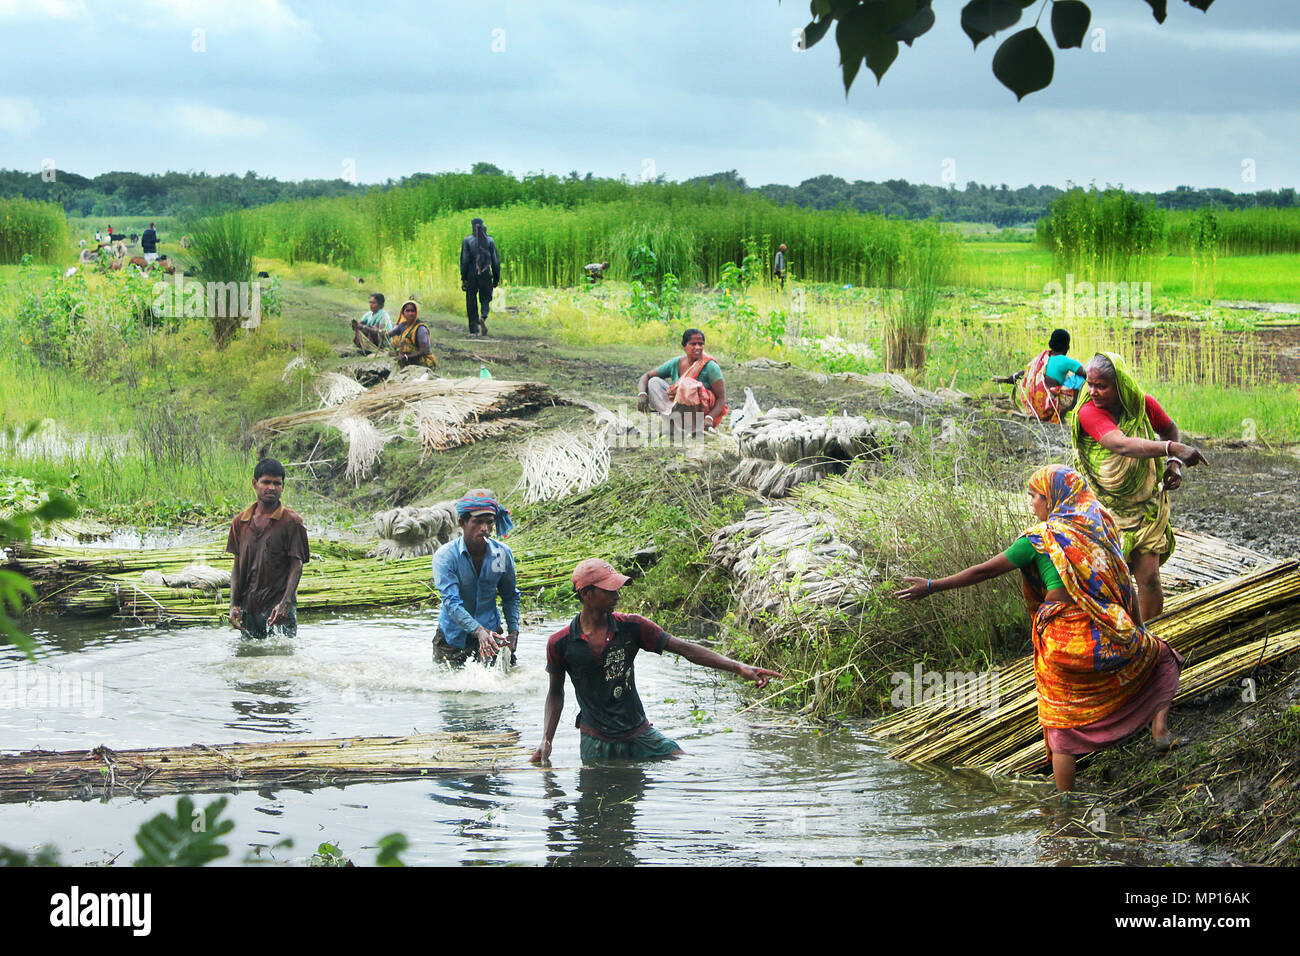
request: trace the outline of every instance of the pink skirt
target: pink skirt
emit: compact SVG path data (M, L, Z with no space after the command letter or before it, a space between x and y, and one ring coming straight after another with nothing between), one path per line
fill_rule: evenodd
M1119 742L1136 732L1148 728L1156 713L1170 705L1178 688L1180 671L1184 664L1184 658L1161 639L1161 653L1156 666L1143 689L1116 712L1086 726L1075 728L1045 728L1047 746L1052 753L1075 755L1087 754Z

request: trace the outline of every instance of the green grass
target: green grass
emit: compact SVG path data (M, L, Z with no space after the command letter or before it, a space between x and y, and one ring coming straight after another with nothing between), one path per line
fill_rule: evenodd
M17 198L0 198L0 264L20 263L25 255L31 255L36 262L60 262L69 250L67 219L61 206L55 203L35 201Z
M962 256L957 272L957 285L973 289L1004 289L1041 292L1048 281L1064 281L1064 275L1055 271L1051 254L1040 248L1023 243L991 242L963 243ZM1215 263L1214 299L1300 302L1300 253L1251 256L1220 256ZM1151 281L1153 296L1192 296L1196 286L1196 261L1194 257L1169 255L1151 260L1147 274L1140 281Z
M1257 438L1273 445L1300 441L1300 399L1293 384L1262 385L1240 388L1155 382L1148 387L1185 433L1223 438Z
M1228 210L1216 209L1211 212L1217 230L1217 250L1220 255L1265 255L1300 252L1300 207ZM1192 255L1196 249L1196 211L1177 211L1168 214L1167 249L1182 255Z

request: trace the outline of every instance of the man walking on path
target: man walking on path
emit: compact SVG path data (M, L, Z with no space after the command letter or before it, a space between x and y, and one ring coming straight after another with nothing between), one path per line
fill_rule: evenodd
M472 234L464 238L461 249L460 266L462 281L462 290L466 292L466 305L470 335L489 335L486 323L493 289L500 283L500 260L494 241L487 233L482 219L477 217L472 220Z
M157 258L157 236L155 228L155 224L151 222L148 227L141 236L141 246L144 258L149 263L153 263Z
M311 557L302 518L280 502L286 472L276 459L262 459L255 467L253 481L257 501L233 519L225 550L235 556L231 579L230 622L247 636L264 639L275 626L287 637L296 637L296 591L304 565Z
M676 742L655 731L647 719L637 691L633 665L638 649L661 654L666 649L700 665L731 672L761 688L781 674L734 661L701 646L669 636L662 628L640 615L615 613L621 587L630 580L600 558L581 561L573 571L572 584L582 603L582 611L567 625L548 639L546 668L551 678L545 705L543 741L530 759L541 764L548 763L564 702L565 674L572 680L580 711L576 725L581 729L580 751L583 762L615 759L648 760L671 757L683 752Z
M781 244L774 257L773 270L773 275L779 279L781 289L783 290L786 274L786 244Z
M515 560L510 547L490 537L495 527L504 538L514 526L509 514L486 489L477 489L457 501L457 509L462 535L442 545L432 558L434 580L441 599L441 608L433 648L433 663L462 664L475 655L485 661L494 657L502 647L508 645L512 655L518 650L520 594L517 587ZM502 619L497 607L498 595L505 618L507 637L500 634Z

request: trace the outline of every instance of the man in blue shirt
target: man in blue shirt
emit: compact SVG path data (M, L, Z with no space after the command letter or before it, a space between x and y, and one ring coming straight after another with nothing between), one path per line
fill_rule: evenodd
M495 527L505 538L513 525L508 512L485 490L472 491L456 503L462 535L441 546L432 558L434 581L442 599L439 622L433 645L433 662L458 665L476 655L484 661L494 658L502 647L508 645L513 656L518 644L520 596L517 586L514 556L509 547L491 537ZM505 620L506 636L501 635L502 616L497 607L498 594Z

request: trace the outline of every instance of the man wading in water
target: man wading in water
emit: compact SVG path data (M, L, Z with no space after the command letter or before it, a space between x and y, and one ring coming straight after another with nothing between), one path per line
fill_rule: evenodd
M507 545L491 538L494 528L505 538L513 526L509 513L486 489L476 489L457 501L457 509L462 535L442 545L432 558L434 581L441 598L439 621L433 644L434 664L460 665L475 655L484 661L494 658L507 644L513 657L518 645L520 600L513 553ZM498 594L506 621L507 637L500 634L501 616L497 607Z
M246 635L259 639L265 638L273 626L289 637L296 636L296 591L304 565L310 558L307 536L301 517L281 503L285 474L282 464L275 459L262 459L255 467L253 481L257 501L233 519L225 549L235 556L231 579L230 622Z
M556 632L548 639L546 668L551 678L545 704L543 741L530 760L548 765L554 736L563 707L565 674L572 680L580 709L577 724L581 731L580 751L583 762L614 759L655 760L683 753L677 743L654 729L647 719L636 688L633 661L639 649L661 654L666 649L698 664L735 674L761 688L781 674L731 660L707 648L669 636L662 628L640 615L615 613L621 587L630 580L604 561L592 558L578 563L571 580L583 608L568 626Z

